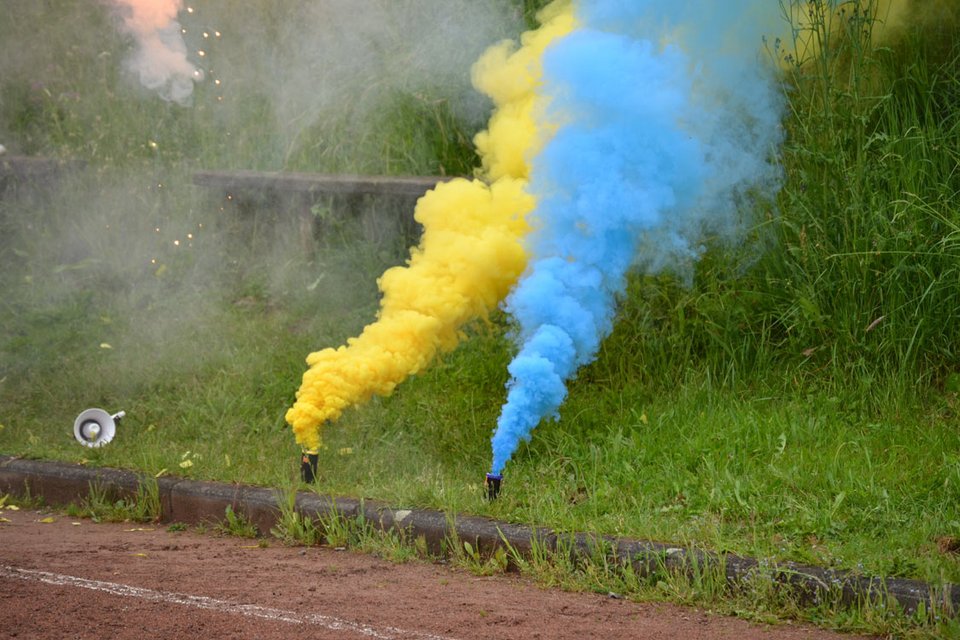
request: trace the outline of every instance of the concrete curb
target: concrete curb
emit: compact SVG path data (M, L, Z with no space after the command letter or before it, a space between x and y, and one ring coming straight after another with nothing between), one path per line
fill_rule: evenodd
M414 538L423 537L430 549L441 550L453 536L470 543L484 555L506 546L528 557L537 544L551 551L569 553L573 559L597 557L632 566L638 575L645 576L664 569L690 571L697 567L722 567L730 588L746 590L757 580L770 580L809 603L830 599L852 604L871 600L897 606L910 615L922 607L926 610L937 609L954 614L960 611L960 585L932 585L921 581L896 578L883 579L792 563L773 564L731 554L721 555L694 549L651 542L579 533L558 533L545 528L512 524L469 515L452 515L429 509L399 510L380 502L322 496L302 490L296 494L295 507L301 514L315 519L337 514L350 519L361 517L383 530L403 531ZM283 492L274 489L164 477L157 480L162 521L195 524L221 521L228 505L251 521L261 532L269 532L278 522ZM0 456L0 492L43 498L48 505L64 505L84 499L94 484L114 499L136 496L144 477L133 472Z

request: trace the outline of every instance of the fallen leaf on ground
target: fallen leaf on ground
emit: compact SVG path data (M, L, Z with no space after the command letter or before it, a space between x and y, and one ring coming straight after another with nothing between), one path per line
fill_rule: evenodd
M941 553L955 555L960 554L960 538L949 536L944 536L937 539L938 548Z

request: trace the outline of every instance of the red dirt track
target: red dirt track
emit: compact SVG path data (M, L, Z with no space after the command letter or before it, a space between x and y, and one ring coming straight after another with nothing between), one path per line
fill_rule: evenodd
M514 575L481 578L446 566L417 563L398 565L366 555L326 548L290 548L272 540L266 549L253 540L187 532L168 532L164 525L99 524L44 512L4 510L0 515L10 522L0 522L0 638L107 638L130 639L186 637L209 638L307 638L488 639L567 638L642 639L821 640L850 637L801 626L768 627L673 606L638 604L593 594L575 594L541 589Z

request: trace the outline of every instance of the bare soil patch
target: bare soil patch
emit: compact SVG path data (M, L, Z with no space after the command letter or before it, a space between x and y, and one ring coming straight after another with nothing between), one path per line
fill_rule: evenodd
M595 594L578 594L542 589L515 575L480 577L443 565L421 563L395 564L368 555L325 548L291 548L272 540L265 549L252 540L188 532L169 532L164 525L101 524L33 510L4 511L0 531L0 638L112 638L138 640L155 637L255 638L383 638L530 639L600 638L782 640L852 638L801 625L765 626L668 605L639 604Z

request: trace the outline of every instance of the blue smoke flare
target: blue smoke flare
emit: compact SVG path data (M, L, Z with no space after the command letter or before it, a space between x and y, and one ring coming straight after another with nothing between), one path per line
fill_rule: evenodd
M566 384L579 367L593 360L601 342L612 330L617 297L624 292L626 273L637 264L651 271L697 258L704 233L736 238L742 206L756 193L770 195L779 183L779 171L772 159L783 134L780 125L781 103L772 70L762 63L761 36L776 21L769 0L734 0L727 3L624 0L588 0L578 6L580 27L545 52L543 93L550 101L543 118L558 131L534 160L530 186L539 203L533 217L535 228L529 239L530 265L505 303L518 325L519 352L509 366L508 393L494 435L492 472L499 475L518 445L544 417L555 417L567 393Z

